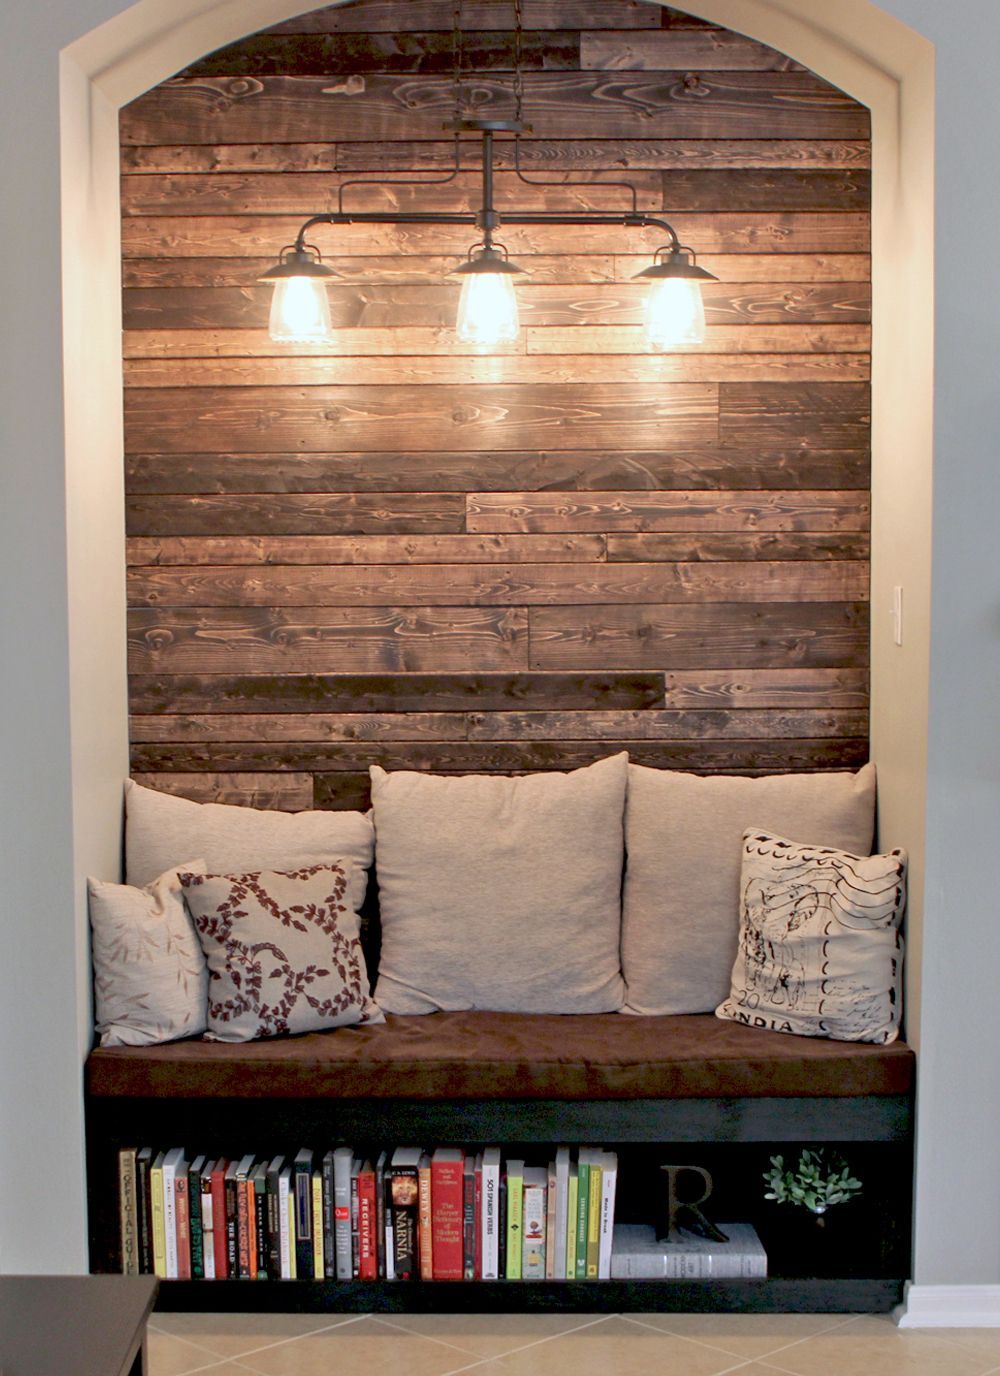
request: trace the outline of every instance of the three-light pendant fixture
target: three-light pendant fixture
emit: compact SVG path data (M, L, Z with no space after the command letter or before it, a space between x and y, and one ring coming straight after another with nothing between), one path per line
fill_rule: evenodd
M482 352L517 339L519 323L515 280L526 271L510 259L506 247L494 237L502 225L553 226L604 226L628 229L656 228L663 231L667 241L655 251L652 263L635 276L649 281L643 307L644 338L647 348L660 351L703 341L706 322L700 284L715 277L697 264L692 250L682 245L673 227L659 216L638 210L635 187L624 181L587 183L527 177L521 167L520 135L531 130L521 121L521 0L515 0L514 118L510 119L462 118L461 81L461 3L457 0L454 45L456 118L445 126L454 136L454 166L445 176L426 179L353 180L340 185L336 211L312 215L302 224L294 243L281 250L278 263L258 279L274 286L269 328L272 339L282 343L321 343L333 340L328 289L340 276L306 237L315 226L361 224L474 226L481 236L452 272L462 280L456 327L458 339ZM354 186L440 185L457 180L461 166L461 139L475 133L481 140L481 204L476 211L352 211L345 208L345 191ZM627 193L631 205L624 211L525 211L505 208L501 216L494 204L494 141L497 134L513 135L513 169L519 181L529 186L564 187L575 185L614 187Z

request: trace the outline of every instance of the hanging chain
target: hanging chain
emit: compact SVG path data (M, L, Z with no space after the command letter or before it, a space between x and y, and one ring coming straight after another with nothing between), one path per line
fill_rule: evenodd
M514 105L514 118L516 122L521 123L523 100L523 72L522 67L523 23L522 0L514 0L515 25L514 40L514 70L513 83Z

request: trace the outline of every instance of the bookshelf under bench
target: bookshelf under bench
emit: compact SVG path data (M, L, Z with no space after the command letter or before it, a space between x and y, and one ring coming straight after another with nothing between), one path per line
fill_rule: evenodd
M397 1029L408 1054L395 1082L378 1058L392 1032L340 1041L332 1058L328 1034L296 1039L280 1048L180 1044L93 1052L87 1066L87 1133L91 1270L119 1271L118 1150L125 1145L181 1145L207 1155L294 1153L303 1143L320 1149L347 1142L363 1155L396 1145L502 1147L505 1155L546 1160L559 1144L603 1146L618 1152L617 1220L656 1222L664 1194L663 1164L692 1164L711 1172L715 1191L703 1209L715 1222L751 1221L768 1251L767 1280L608 1280L496 1281L230 1280L164 1281L157 1305L162 1310L355 1312L632 1311L885 1312L899 1301L909 1272L913 1054L901 1044L885 1048L829 1043L802 1043L797 1039L699 1017L528 1019L550 1062L544 1074L522 1059L531 1049L505 1025L490 1078L482 1057L483 1044L461 1056L471 1014L391 1021L424 1025ZM762 1174L774 1152L794 1159L802 1146L833 1145L865 1183L861 1198L841 1207L844 1238L798 1238L801 1211L766 1204ZM405 1084L434 1089L434 1076L418 1078L422 1042L439 1018L446 1054L442 1069L454 1097L418 1097L384 1092ZM622 1096L624 1090L661 1083L671 1094ZM567 1097L537 1095L557 1078L566 1086ZM579 1061L570 1055L575 1023L584 1043ZM603 1043L604 1072L586 1057ZM382 1092L344 1097L355 1086ZM373 1041L374 1063L358 1056Z

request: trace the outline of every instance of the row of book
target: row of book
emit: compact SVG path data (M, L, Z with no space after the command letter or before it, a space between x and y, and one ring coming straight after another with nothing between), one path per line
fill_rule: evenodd
M374 1162L341 1145L322 1154L305 1147L292 1157L188 1158L184 1149L122 1148L118 1154L121 1269L125 1274L152 1273L166 1279L598 1280L610 1278L617 1179L617 1153L595 1148L560 1147L546 1167L502 1156L499 1146L473 1152L444 1146L429 1153L408 1146L380 1153Z

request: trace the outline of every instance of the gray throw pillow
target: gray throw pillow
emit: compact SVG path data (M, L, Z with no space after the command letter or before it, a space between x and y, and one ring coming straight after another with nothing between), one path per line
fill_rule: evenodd
M128 780L126 784L126 878L130 884L142 886L189 855L201 855L212 873L234 873L265 869L286 870L347 858L352 862L350 903L354 909L361 908L373 855L374 835L370 817L356 811L308 811L292 813L213 803L204 804L151 790Z
M382 934L377 1000L388 1013L414 1013L475 1008L523 1012L581 1013L619 1010L624 999L619 956L623 820L627 757L624 753L568 773L544 772L521 777L475 775L446 777L371 767Z
M740 936L730 994L716 1010L718 1017L775 1031L842 1040L887 1043L895 1040L899 1033L903 944L899 929L905 901L906 855L901 851L863 857L832 848L803 845L763 832L748 829L743 840Z
M626 811L626 865L623 906L622 966L627 988L625 1012L648 1015L712 1012L728 993L738 934L742 835L749 826L807 842L814 841L867 856L871 848L874 830L875 766L869 763L856 774L834 773L773 775L759 778L696 775L631 765Z

